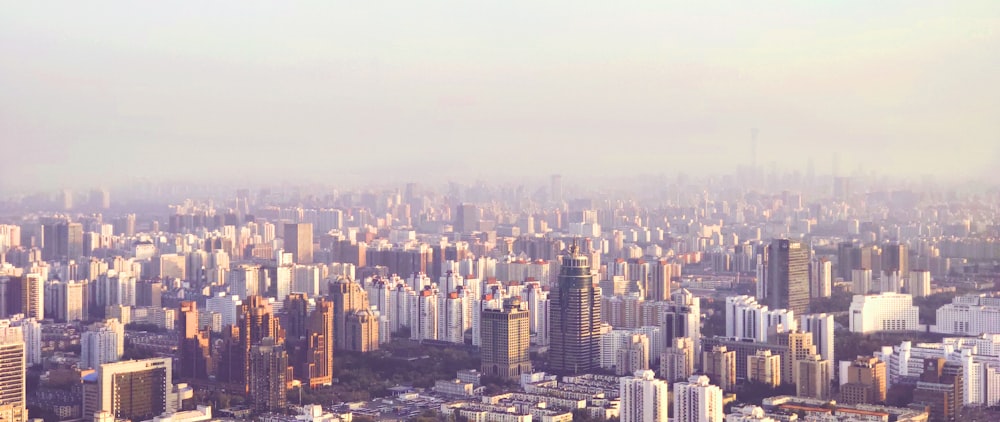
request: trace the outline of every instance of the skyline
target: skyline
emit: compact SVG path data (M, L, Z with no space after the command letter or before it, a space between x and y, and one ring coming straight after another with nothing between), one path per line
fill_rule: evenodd
M751 162L751 128L758 128L757 157L760 168L804 171L811 159L817 174L831 174L835 153L842 176L858 170L911 178L929 175L946 183L988 178L1000 163L1000 85L993 71L1000 63L1000 3L984 2L813 5L787 3L769 8L640 4L628 9L600 3L522 5L441 3L433 5L257 4L141 5L108 1L105 8L68 4L55 9L34 3L9 3L0 21L0 130L7 162L0 169L0 190L118 185L125 180L180 181L213 179L221 183L332 182L342 179L419 180L475 180L555 173L578 179L645 174L728 174Z

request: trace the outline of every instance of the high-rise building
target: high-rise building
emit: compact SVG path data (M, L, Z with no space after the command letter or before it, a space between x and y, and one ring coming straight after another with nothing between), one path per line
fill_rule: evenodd
M620 421L625 422L666 422L668 418L669 394L669 383L665 381L654 378L654 372L649 370L640 370L635 372L633 377L621 377L619 390L620 396Z
M273 337L264 337L259 343L252 346L249 355L248 375L247 384L251 401L254 408L257 412L275 411L283 409L286 405L288 357L283 345L277 343Z
M308 368L306 382L311 387L331 384L333 379L333 357L334 347L333 343L334 311L334 305L330 300L320 298L316 303L315 308L310 315L307 322L306 337L306 348L307 354L304 363Z
M781 374L781 359L780 355L774 354L769 350L759 350L754 355L747 358L747 380L762 383L773 387L777 387L782 383Z
M660 364L660 377L669 382L674 382L687 379L694 373L695 359L694 343L691 338L674 338L671 347L667 348L661 357Z
M717 346L709 350L704 351L702 355L702 368L705 375L721 388L726 391L730 391L734 389L737 381L736 360L736 352L729 350L724 346Z
M643 371L649 369L650 341L646 335L634 333L627 336L624 343L624 347L620 347L616 352L614 358L616 375L622 376L639 371Z
M149 420L162 414L168 410L169 397L173 387L172 381L171 358L154 358L152 359L136 360L102 364L97 368L98 382L98 412L108 412L117 420Z
M83 229L82 224L78 223L60 222L55 228L55 253L52 259L65 262L71 260L79 260L83 255Z
M226 331L226 336L220 363L217 367L217 378L221 381L230 383L232 388L249 393L250 361L250 352L252 347L260 343L263 338L271 337L278 344L284 344L284 332L280 327L271 305L266 298L259 296L249 296L239 307L237 312L238 318L238 323Z
M463 203L456 207L456 211L454 225L454 231L461 233L469 233L478 230L480 219L480 209L474 204Z
M81 336L81 355L80 368L98 368L102 365L120 360L124 352L124 326L118 319L107 319L107 320L93 324Z
M178 326L180 330L178 352L180 359L179 378L184 379L207 379L213 372L210 344L210 335L209 330L200 326L199 321L199 313L196 302L190 301L182 301L178 314Z
M367 293L357 282L347 279L341 279L331 283L329 290L332 299L334 312L334 344L336 349L366 352L378 349L378 333L379 323L370 309Z
M807 246L800 242L787 239L774 239L768 247L767 256L767 270L762 300L764 304L773 309L787 309L799 315L808 314L810 299L809 274L809 260L810 252Z
M911 270L907 279L907 293L914 297L925 297L931 294L931 275L929 270Z
M827 259L824 258L811 261L810 268L810 298L830 297L832 294L832 263Z
M285 251L292 253L294 262L298 264L311 264L314 262L313 255L313 229L311 223L286 223L284 227L284 247Z
M909 273L908 254L906 244L897 242L891 242L882 249L882 266L881 271L887 273L897 273L903 276Z
M689 378L687 382L679 382L674 384L674 390L673 399L674 403L673 422L723 422L723 390L717 386L710 384L708 377L696 375Z
M0 320L0 375L0 421L23 422L28 420L28 413L26 407L26 355L25 344L21 327L12 326L10 320Z
M790 331L777 334L769 338L769 343L787 347L788 353L782 360L782 379L787 380L793 380L797 379L798 361L805 359L812 355L817 354L815 345L812 342L812 334L800 331Z
M930 407L930 420L950 422L960 420L960 415L964 400L963 381L964 374L961 366L947 361L942 358L926 358L924 362L924 369L917 383L916 388L913 393L913 404Z
M58 282L52 291L56 294L51 303L55 306L54 315L56 320L65 322L83 320L87 316L84 310L85 306L84 297L84 290L87 286L86 282L82 283L72 281Z
M22 305L21 312L28 318L34 318L39 321L43 319L45 315L44 306L45 302L44 295L44 280L40 274L27 274L22 277L23 282L21 303Z
M517 298L510 298L505 300L501 309L484 309L481 313L481 370L484 375L510 379L518 379L521 374L531 373L531 363L529 353L529 313L524 303Z
M824 313L816 314L804 315L800 317L799 329L812 334L812 344L816 346L817 353L824 359L835 361L834 354L834 324L833 315Z
M830 398L830 393L833 376L833 363L829 360L823 359L816 353L796 362L797 368L797 376L795 380L797 396L825 400Z
M886 378L886 364L873 357L865 357L859 356L847 366L847 372L839 375L847 381L840 385L840 402L848 404L870 404L883 403L886 398L887 387Z
M575 245L569 249L569 254L563 257L556 288L550 291L550 337L549 364L553 372L564 374L578 374L599 368L600 344L601 298L600 288L595 286L595 278L588 263L588 257L577 254Z
M692 339L696 356L701 353L701 323L700 300L687 290L682 288L675 291L671 296L671 301L666 303L660 316L660 326L666 344L670 344L674 339L684 337ZM648 325L648 321L643 324Z

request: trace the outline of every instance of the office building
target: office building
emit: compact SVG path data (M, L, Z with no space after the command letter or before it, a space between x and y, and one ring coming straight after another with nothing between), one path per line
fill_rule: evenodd
M669 394L669 383L665 381L654 378L654 372L649 370L634 371L634 376L620 378L620 421L625 422L666 422L668 418Z
M795 378L796 392L796 396L824 400L829 399L831 394L831 386L834 371L832 361L823 359L816 353L796 362L797 370L797 377Z
M747 381L762 383L771 387L777 387L782 383L781 374L781 362L780 355L774 354L769 350L762 350L747 358Z
M759 300L772 309L787 309L799 315L803 315L809 312L810 293L809 282L809 260L810 252L807 246L800 242L787 239L774 239L768 247L767 253L767 269L763 295Z
M473 204L464 203L456 206L456 211L454 225L454 231L460 233L470 233L478 230L480 220L481 220L479 208Z
M908 253L906 244L897 242L892 242L884 246L881 256L882 262L881 272L886 273L895 273L901 275L906 275L909 271L909 266Z
M872 404L885 402L887 389L886 370L886 364L873 357L865 357L859 356L848 365L846 373L842 372L839 376L847 381L840 385L840 402L848 404Z
M801 331L790 331L776 334L769 339L771 343L778 345L787 347L787 354L782 357L782 379L787 380L794 380L798 378L797 369L797 362L817 353L815 345L812 344L812 335Z
M910 295L894 293L885 293L876 295L855 295L849 309L849 327L851 332L860 333L912 331L922 330L919 321L919 309L912 304L912 299Z
M659 324L664 340L663 344L669 344L676 338L686 337L692 339L696 356L702 352L701 337L701 322L700 299L696 297L688 290L683 288L675 291L671 296L671 302L659 302L662 312L657 315L660 319ZM644 318L643 325L657 325L652 321L648 321Z
M481 326L481 371L484 375L509 379L518 379L521 374L531 373L531 363L529 353L529 315L526 305L517 298L511 298L504 300L502 309L482 309L480 322Z
M554 372L561 374L580 374L596 369L599 365L600 345L601 297L600 288L595 286L595 276L591 272L587 257L577 254L575 244L563 258L556 288L550 291L550 306L549 310L550 332L549 365Z
M737 367L736 362L737 356L735 351L729 350L724 346L717 346L709 350L704 351L702 355L702 370L707 377L725 391L733 391L736 385L737 379Z
M45 315L44 280L40 274L26 274L21 279L23 282L23 287L21 301L22 307L20 313L24 314L26 318L34 318L39 321L43 320Z
M674 384L673 399L674 403L673 422L723 422L723 390L717 386L710 384L708 377L695 375L690 377L687 382L679 382Z
M284 227L284 250L292 254L294 263L299 264L311 264L314 262L313 253L313 228L311 223L286 223Z
M88 287L86 282L80 282L69 281L65 282L57 282L54 289L55 295L52 302L55 308L54 314L56 321L66 322L82 320L88 317L84 300L85 289Z
M97 368L98 384L98 403L97 412L108 412L116 420L149 420L160 415L169 410L169 396L173 390L171 364L171 358L154 358L152 359L136 360L102 364Z
M28 420L28 413L26 407L26 351L22 328L13 326L9 320L0 320L0 375L0 420L14 422L24 422Z

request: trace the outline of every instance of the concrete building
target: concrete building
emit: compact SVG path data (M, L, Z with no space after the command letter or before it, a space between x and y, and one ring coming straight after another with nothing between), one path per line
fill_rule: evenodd
M736 363L737 357L735 351L728 350L725 346L717 346L709 350L704 351L702 355L702 370L712 381L725 391L730 391L734 390L737 382L737 367Z
M84 368L98 369L101 365L119 361L124 353L124 337L125 333L124 326L116 319L108 319L104 321L92 324L81 336L81 353L80 368Z
M886 374L886 364L873 357L859 357L846 366L847 371L840 374L841 378L845 380L840 386L840 402L848 404L872 404L885 402L887 389Z
M314 262L313 253L313 228L311 223L286 223L284 227L284 250L292 254L294 263L299 264L311 264Z
M694 372L696 357L692 340L688 338L675 338L671 346L661 355L660 364L660 378L670 382L675 382L688 379Z
M772 354L771 350L760 350L753 356L747 358L747 381L763 383L772 387L777 387L782 383L781 374L781 362L780 355Z
M705 376L692 376L685 382L675 383L673 397L674 405L673 422L723 422L723 394L722 389L709 383L709 378Z
M649 370L641 370L635 372L633 377L622 377L620 383L620 397L621 401L620 418L621 422L666 422L668 418L669 394L669 383L654 378L654 372Z
M809 274L809 260L810 252L808 246L797 241L786 239L775 239L769 245L767 251L767 270L763 285L763 292L758 298L764 304L773 309L787 309L800 315L808 314L809 310L810 297Z
M153 359L137 360L103 364L97 368L98 400L97 412L106 412L113 416L115 420L148 420L173 410L170 405L172 401L169 396L173 390L171 364L171 358L154 358Z
M922 327L919 323L919 309L912 304L912 296L904 294L892 293L884 293L875 295L855 295L849 309L849 326L851 332L860 333L913 331L920 331Z
M519 379L521 374L531 373L531 360L528 352L529 344L529 331L530 327L529 314L525 304L515 297L504 300L502 309L486 309L481 312L481 363L481 372L486 375L510 379Z
M825 400L830 398L831 394L831 385L833 378L833 363L829 360L822 359L819 355L813 354L801 360L797 361L796 395L801 397Z
M835 361L834 356L834 331L835 325L833 315L823 313L819 314L812 314L800 316L799 329L812 335L812 344L816 346L817 353L824 359Z
M28 413L26 407L26 367L25 346L22 327L13 326L9 320L0 320L0 375L0 420L14 422L23 422L28 421Z
M945 334L972 336L1000 332L1000 296L972 295L956 296L951 303L941 306L936 312L936 324L932 327L932 331Z

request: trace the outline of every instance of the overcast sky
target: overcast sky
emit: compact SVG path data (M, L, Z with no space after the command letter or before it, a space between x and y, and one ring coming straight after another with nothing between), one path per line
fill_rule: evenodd
M0 15L0 187L23 185L45 188L119 184L139 177L156 180L208 179L251 182L310 179L333 182L347 173L417 180L429 174L446 177L548 174L584 175L673 172L731 172L734 165L750 162L750 128L759 128L759 163L804 170L811 157L819 174L830 173L833 152L839 153L841 173L849 174L860 166L886 174L982 177L1000 170L1000 1L731 2L714 5L680 5L673 2L537 2L271 2L1 1Z

